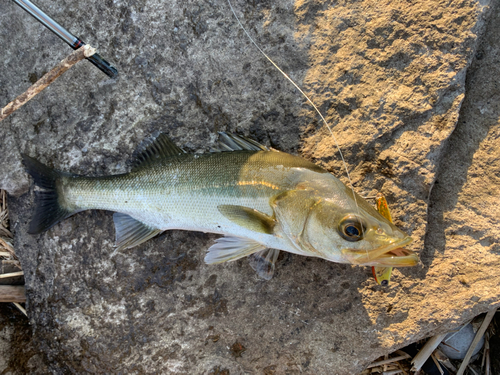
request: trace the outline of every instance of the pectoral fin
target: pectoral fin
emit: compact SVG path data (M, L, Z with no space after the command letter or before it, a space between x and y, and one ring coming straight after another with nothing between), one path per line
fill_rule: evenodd
M250 266L257 272L258 276L266 280L269 280L273 277L275 269L275 264L279 256L280 250L274 249L266 249L250 255L249 258Z
M238 225L256 232L272 234L276 223L274 219L270 216L257 210L243 206L231 205L219 205L218 208L219 212L231 221Z
M236 260L262 250L266 248L264 245L251 239L239 237L232 237L228 236L226 237L222 237L216 240L216 243L209 248L204 260L208 264L213 264Z
M144 242L163 231L149 226L135 219L128 215L121 213L115 213L113 217L116 233L116 248L113 255L120 250L136 246Z

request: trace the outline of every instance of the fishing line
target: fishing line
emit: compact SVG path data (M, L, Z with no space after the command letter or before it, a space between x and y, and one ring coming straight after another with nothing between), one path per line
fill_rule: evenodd
M232 12L238 23L247 36L253 44L259 51L288 81L292 83L297 90L304 96L312 107L313 107L324 123L329 131L332 138L336 146L342 161L350 186L358 213L359 215L359 206L357 205L357 201L356 196L345 159L335 136L330 126L322 114L317 107L308 96L267 54L261 49L247 31L236 14L236 13L230 1L231 0L227 0Z

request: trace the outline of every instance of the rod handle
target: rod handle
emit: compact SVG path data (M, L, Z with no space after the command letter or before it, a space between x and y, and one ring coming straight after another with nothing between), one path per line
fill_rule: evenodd
M117 69L105 60L98 54L97 53L87 58L90 62L107 75L111 78L115 78L118 74L118 73Z

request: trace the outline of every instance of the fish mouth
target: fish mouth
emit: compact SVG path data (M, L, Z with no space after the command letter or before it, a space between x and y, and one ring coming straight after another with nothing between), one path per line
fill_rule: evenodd
M412 237L407 237L401 240L391 243L388 245L383 245L373 250L351 249L347 248L342 250L342 253L350 263L358 265L378 266L397 267L404 267L415 266L419 261L418 255L414 252L403 247L412 242Z

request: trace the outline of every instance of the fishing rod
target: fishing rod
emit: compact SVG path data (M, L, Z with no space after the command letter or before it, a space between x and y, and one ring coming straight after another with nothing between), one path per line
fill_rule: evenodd
M29 0L14 0L14 2L30 14L41 23L67 43L75 50L85 45L83 41L66 30L62 26L52 19ZM94 65L111 78L117 77L118 73L117 69L105 60L97 53L85 59L89 60Z

